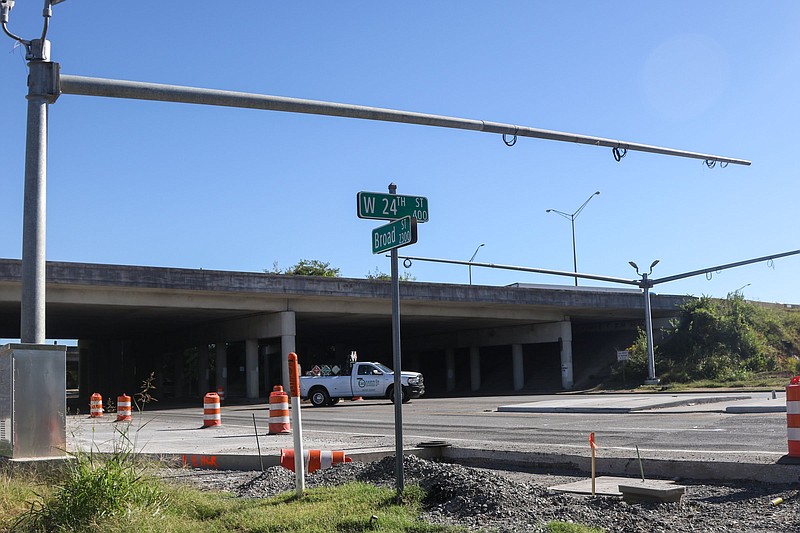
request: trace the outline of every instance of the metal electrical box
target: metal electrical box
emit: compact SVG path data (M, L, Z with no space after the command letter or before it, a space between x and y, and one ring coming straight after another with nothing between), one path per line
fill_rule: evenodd
M66 453L66 347L55 345L21 344L8 344L0 347L0 455L14 459L63 457Z

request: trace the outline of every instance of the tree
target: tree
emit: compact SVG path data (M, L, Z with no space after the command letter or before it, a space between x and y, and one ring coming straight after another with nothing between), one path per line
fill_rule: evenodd
M274 262L271 270L264 269L266 273L305 276L334 277L340 277L340 268L331 267L329 262L325 262L317 260L311 260L303 259L293 266L283 270L278 267L278 261Z
M373 280L391 280L391 275L385 273L381 271L376 267L373 273L372 271L367 273L366 278ZM416 278L412 276L407 272L398 275L400 281L416 281Z

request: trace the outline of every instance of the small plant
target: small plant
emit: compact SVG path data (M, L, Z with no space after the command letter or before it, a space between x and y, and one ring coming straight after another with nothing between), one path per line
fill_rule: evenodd
M141 385L140 391L134 394L134 398L138 411L142 412L147 404L158 400L150 394L150 391L157 389L153 383L155 379L155 373L151 372L148 378L143 381Z

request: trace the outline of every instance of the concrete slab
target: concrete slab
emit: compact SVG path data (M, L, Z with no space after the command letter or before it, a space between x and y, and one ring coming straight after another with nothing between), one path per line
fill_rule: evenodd
M699 395L687 395L683 394L669 395L660 394L649 396L612 396L600 395L588 397L566 397L562 399L501 406L497 407L498 412L556 413L616 413L623 414L633 412L668 408L681 406L710 404L748 400L751 396Z
M681 485L668 486L663 486L656 484L651 481L647 481L636 484L620 484L619 489L623 496L624 501L633 503L640 502L660 502L664 503L671 502L679 502L685 491L685 487Z
M637 485L644 485L640 479L626 477L606 476L599 476L595 478L595 494L599 495L618 496L624 495L620 490L620 485L630 486ZM581 494L591 494L591 478L587 479L565 484L549 487L549 489L558 492L565 492ZM647 480L645 484L653 490L660 491L667 490L676 487L675 482L670 480Z
M726 406L725 413L735 414L758 413L765 413L786 412L786 403L785 392L780 393L774 393L774 397L770 394L766 394L760 398L754 395L753 400L741 404Z

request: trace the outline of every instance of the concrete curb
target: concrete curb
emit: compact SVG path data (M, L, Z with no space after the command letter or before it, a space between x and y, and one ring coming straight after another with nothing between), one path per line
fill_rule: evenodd
M736 401L751 399L751 397L734 396L722 396L698 397L693 397L669 401L661 401L650 397L650 401L642 405L624 406L603 406L569 405L568 401L566 405L555 406L537 405L537 402L522 404L498 406L497 412L549 413L614 414L622 414L694 405L698 405Z
M776 462L730 461L712 461L692 459L681 460L645 458L641 461L646 477L654 478L726 481L755 481L769 483L791 484L800 482L800 460L785 456ZM431 460L441 460L475 467L514 470L567 470L587 473L591 471L591 458L587 455L517 451L508 451L444 446L404 449L405 454ZM258 455L200 454L139 454L139 457L146 458L176 466L224 470L260 470L262 465L266 468L279 465L279 457L275 455L264 455L259 459ZM636 478L640 477L640 464L636 457L603 457L596 460L597 475L623 476ZM362 462L377 461L394 454L394 448L376 448L346 453L353 461Z
M655 459L648 458L641 461L646 476L671 479L675 478L699 480L754 481L769 483L800 483L800 465L789 461L770 463ZM591 472L591 460L588 455L552 454L537 452L527 452L455 448L451 447L442 449L442 459L470 466L512 469L536 469L571 470L586 472ZM640 474L639 461L634 457L629 458L617 457L598 458L596 468L599 475L627 476L638 478Z

